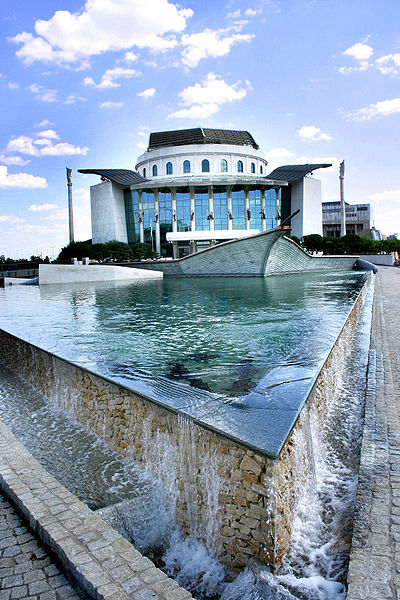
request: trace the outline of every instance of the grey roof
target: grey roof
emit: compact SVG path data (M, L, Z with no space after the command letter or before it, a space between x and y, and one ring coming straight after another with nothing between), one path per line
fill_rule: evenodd
M277 168L270 173L266 178L271 179L284 180L290 183L294 183L300 180L308 174L317 169L322 168L326 168L332 166L332 164L324 163L319 164L313 164L291 165L282 166Z
M201 128L194 128L192 129L186 129L151 133L150 136L148 149L150 150L163 147L196 144L225 144L251 146L257 150L259 147L249 132L245 131L229 130Z
M128 188L132 185L142 183L146 181L141 175L134 171L125 169L78 169L78 173L89 174L94 174L111 181L115 184L123 188Z

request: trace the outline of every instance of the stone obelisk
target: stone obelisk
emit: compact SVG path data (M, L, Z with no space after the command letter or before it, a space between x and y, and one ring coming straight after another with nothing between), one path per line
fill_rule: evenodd
M68 202L69 224L69 241L70 243L74 242L74 230L73 211L72 188L72 169L66 167L66 172L68 192Z
M345 210L344 187L344 183L345 163L344 159L340 164L339 178L340 182L340 213L341 217L340 236L346 235L346 214Z

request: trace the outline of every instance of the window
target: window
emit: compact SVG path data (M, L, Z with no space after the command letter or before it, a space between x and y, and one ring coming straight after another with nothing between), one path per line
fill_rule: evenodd
M238 172L242 173L243 171L243 163L240 159L237 163L237 172Z
M256 171L255 167L255 163L251 163L251 173L255 173Z
M157 176L158 172L157 165L153 165L152 170L152 172L153 176Z
M191 167L190 162L189 160L185 160L183 163L183 172L186 173L190 173L191 171Z
M146 168L143 168L143 177L146 178Z
M228 165L227 160L223 159L221 161L220 168L221 172L227 172L228 170Z
M173 173L173 167L171 162L168 162L166 165L166 174L168 175L172 175Z
M209 213L209 209L208 188L195 188L195 209L196 225L196 229L202 231L211 229L210 228L208 217Z
M210 164L208 159L204 159L202 162L202 172L209 172L210 170Z
M263 174L263 167L261 164L260 169L260 174Z

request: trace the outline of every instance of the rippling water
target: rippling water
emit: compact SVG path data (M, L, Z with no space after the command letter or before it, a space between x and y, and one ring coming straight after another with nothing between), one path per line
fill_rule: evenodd
M333 342L365 278L362 272L320 273L263 278L217 278L171 279L125 283L30 287L18 286L0 292L0 326L66 358L98 368L107 374L146 372L229 397L240 396L252 390L265 375L289 356L296 362L296 350L301 360L311 360L315 348L319 342Z

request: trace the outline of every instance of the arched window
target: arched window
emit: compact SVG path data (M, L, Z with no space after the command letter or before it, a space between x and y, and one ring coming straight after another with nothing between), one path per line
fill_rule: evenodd
M146 168L143 168L143 177L146 178Z
M243 171L243 163L240 159L237 163L237 172L238 172L242 173Z
M255 173L255 163L251 163L251 173Z
M263 174L263 167L261 164L260 169L260 174Z
M166 174L168 175L172 175L173 173L173 167L171 162L168 162L166 165Z
M157 165L153 165L152 170L152 172L153 176L157 176L158 172Z
M220 168L221 172L227 172L228 170L228 164L226 159L222 159L221 161Z
M209 172L210 170L210 164L208 159L204 159L203 161L202 159L202 172Z
M183 163L183 172L186 173L190 173L191 171L191 167L190 162L189 160L185 160Z

